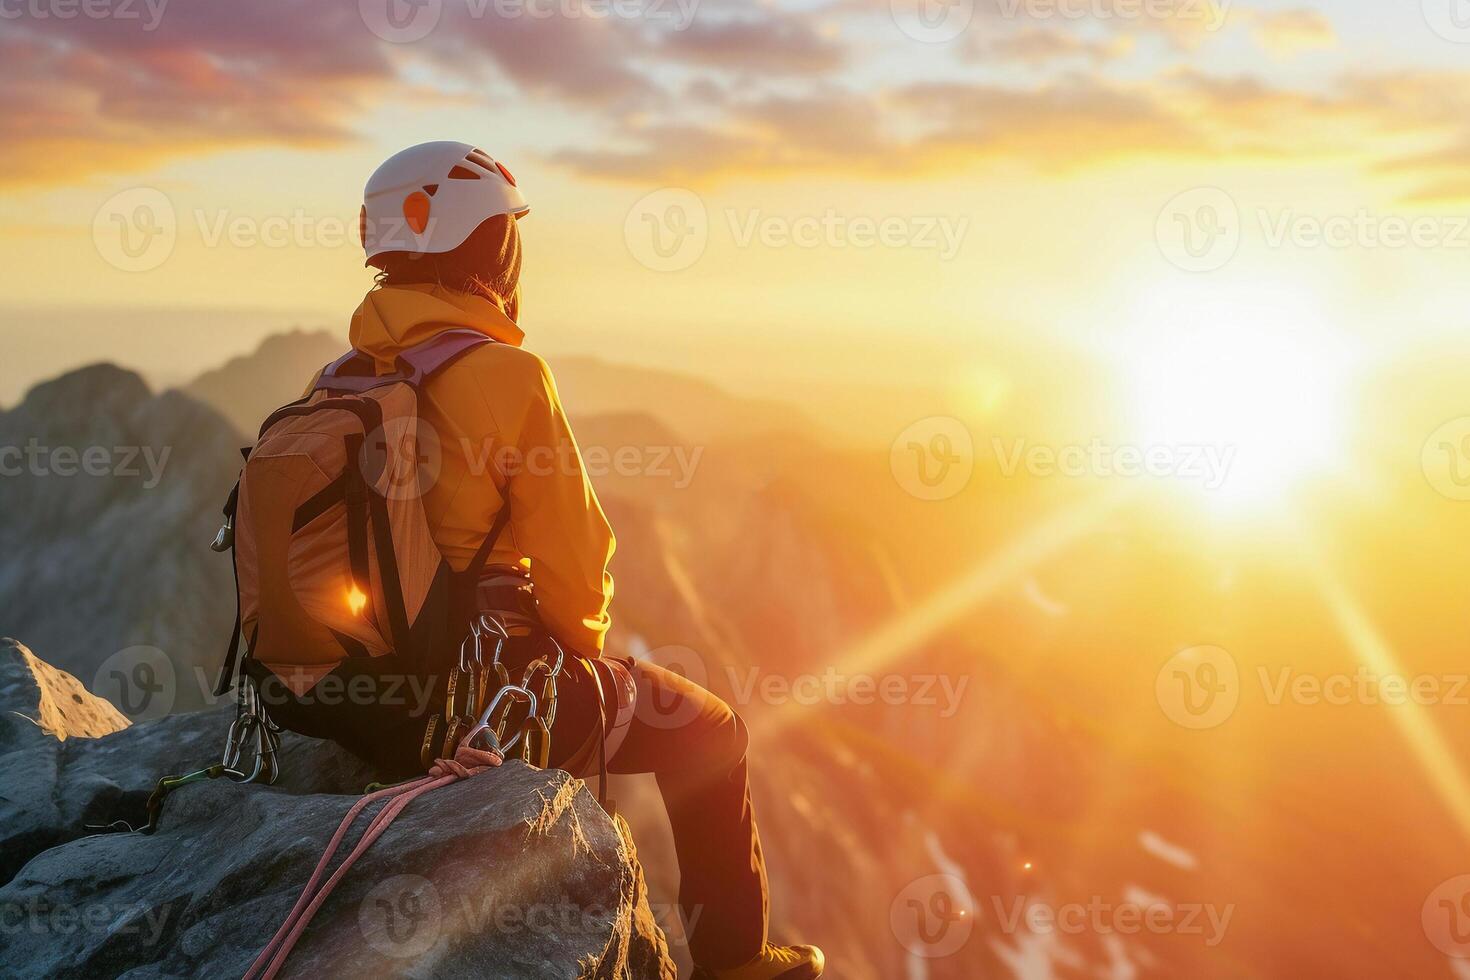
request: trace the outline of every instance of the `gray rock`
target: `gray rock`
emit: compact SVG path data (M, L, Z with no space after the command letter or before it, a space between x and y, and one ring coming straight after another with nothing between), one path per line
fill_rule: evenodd
M38 727L6 729L0 747L0 826L7 883L0 890L0 973L26 977L153 977L242 975L292 907L332 833L372 775L363 763L333 745L286 734L282 743L282 781L271 787L216 780L187 785L169 796L156 834L95 833L87 826L122 819L141 824L143 803L160 774L197 768L217 757L231 712L220 709L124 727L95 739ZM282 975L320 975L674 978L665 938L655 922L628 828L605 814L579 779L511 761L498 769L436 790L413 803L348 873L305 931ZM0 646L0 712L38 717L47 685L79 696L72 714L90 718L106 704L14 643ZM370 817L361 817L341 853L347 853ZM42 684L26 683L20 668L42 676Z

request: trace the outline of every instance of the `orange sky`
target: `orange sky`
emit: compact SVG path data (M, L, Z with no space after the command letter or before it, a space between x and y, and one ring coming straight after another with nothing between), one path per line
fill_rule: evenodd
M1210 306L1261 288L1374 351L1457 328L1470 293L1461 270L1470 248L1470 138L1464 34L1434 6L1205 0L957 0L946 20L926 21L912 1L742 4L704 0L514 4L445 0L399 9L400 1L174 5L161 0L109 16L64 19L28 9L7 22L0 55L5 141L0 150L0 261L5 265L3 404L35 380L89 359L120 359L165 382L190 376L292 323L340 329L367 284L353 233L361 183L378 161L402 145L431 137L476 140L513 167L531 203L524 316L531 345L546 353L585 352L710 375L739 390L840 400L861 426L890 423L854 386L905 390L886 405L958 411L986 399L975 378L1043 396L1060 346L1126 385L1135 336L1166 328L1160 295ZM1216 251L1191 257L1207 234Z

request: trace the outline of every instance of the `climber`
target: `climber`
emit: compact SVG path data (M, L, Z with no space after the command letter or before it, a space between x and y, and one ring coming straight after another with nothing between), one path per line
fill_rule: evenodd
M683 676L647 662L603 657L614 583L607 570L615 539L586 472L546 362L522 347L519 220L530 210L509 169L472 144L430 141L391 156L368 180L361 216L362 241L377 280L351 319L349 355L323 371L302 398L268 420L227 512L240 531L235 547L246 652L241 665L277 725L340 742L396 779L422 774L432 759L452 755L465 733L444 709L451 663L471 624L493 623L512 676L556 644L566 657L557 679L547 761L578 776L604 771L655 774L670 818L681 874L680 903L698 976L734 980L801 980L822 975L824 954L814 946L782 946L768 942L768 882L752 807L745 724L726 702ZM346 394L374 392L374 412L391 414L409 403L377 383L401 377L417 391L409 494L382 491L382 466L354 483L353 455L363 452L365 423L345 442L323 441L324 424L302 422L307 413L358 405ZM320 591L301 583L351 552L351 570L344 601L338 577ZM386 679L396 673L430 685L424 706L403 687L390 699ZM280 506L275 494L298 492L315 478L325 482L307 500ZM349 696L358 680L377 685L371 698ZM499 762L493 746L479 745L478 763ZM345 477L322 477L346 458Z

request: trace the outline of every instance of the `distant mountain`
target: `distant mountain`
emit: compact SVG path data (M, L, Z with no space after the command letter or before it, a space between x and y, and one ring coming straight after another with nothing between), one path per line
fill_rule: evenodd
M580 417L633 412L651 413L677 432L695 441L777 433L818 434L816 425L795 406L733 394L706 380L672 371L630 365L587 356L570 356L551 359L560 395L575 420Z
M185 393L212 406L252 442L260 424L272 410L298 397L316 370L340 356L348 348L345 338L324 330L310 331L294 330L268 337L252 353L233 358L220 367L204 373L182 388Z
M633 366L585 356L550 358L562 398L576 427L595 416L645 414L684 438L698 442L733 437L755 437L773 433L819 436L816 425L794 407L771 401L744 398L701 379L671 371ZM256 350L203 374L183 387L184 392L218 409L243 435L254 436L260 422L276 407L298 397L315 372L348 349L345 338L330 332L297 330L268 337Z
M220 509L239 469L239 435L215 410L175 390L155 395L138 375L105 363L79 369L33 388L18 406L0 414L0 447L4 447L4 504L0 512L0 633L29 637L55 664L93 684L98 672L114 654L137 647L157 648L161 655L135 650L112 662L125 676L146 660L154 681L163 658L171 664L179 688L170 706L178 711L206 703L193 669L214 670L235 613L230 562L207 548L220 522Z

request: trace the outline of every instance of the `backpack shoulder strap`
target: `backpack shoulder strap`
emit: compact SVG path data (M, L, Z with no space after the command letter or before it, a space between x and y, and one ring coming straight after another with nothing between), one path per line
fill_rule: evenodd
M478 331L466 329L456 329L443 332L422 343L405 350L399 355L399 362L408 369L406 381L411 384L420 384L470 351L484 344L495 342L492 338Z
M315 389L356 392L399 382L417 386L474 348L495 341L485 334L475 330L461 328L444 331L399 353L395 372L383 375L374 374L372 357L353 349L323 369Z

